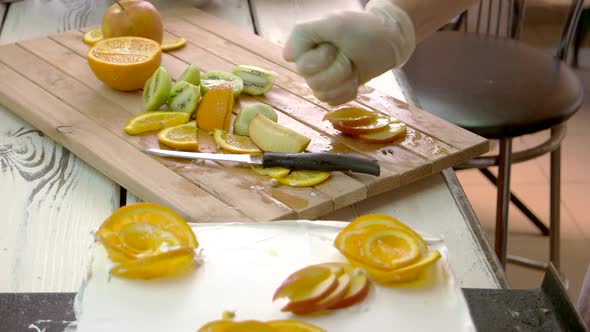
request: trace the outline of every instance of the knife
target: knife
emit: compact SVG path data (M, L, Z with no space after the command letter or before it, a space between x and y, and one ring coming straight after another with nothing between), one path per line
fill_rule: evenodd
M266 152L260 155L236 154L200 153L158 149L152 148L146 148L141 150L155 155L166 157L171 157L200 160L201 159L236 162L259 165L266 167L282 167L297 170L348 171L362 173L379 176L380 172L380 167L377 160L356 156L344 154L330 153L282 153Z

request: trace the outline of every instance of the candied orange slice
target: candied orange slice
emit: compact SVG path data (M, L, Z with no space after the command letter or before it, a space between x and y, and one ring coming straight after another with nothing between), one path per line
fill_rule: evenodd
M373 121L377 117L376 113L361 108L353 107L346 107L331 111L325 114L322 120L337 121L345 126L351 126L353 127L367 125Z
M234 103L232 84L228 82L228 83L221 84L209 90L202 98L196 112L197 127L208 131L212 131L216 128L229 131L231 120L231 116Z
M237 135L229 133L227 131L216 128L214 130L214 140L220 147L229 152L241 154L262 154L262 152L250 138L251 137L245 136Z
M83 42L87 44L88 45L92 46L98 42L99 41L103 39L102 29L100 28L96 28L98 29L94 29L87 32L83 35Z
M191 114L183 112L153 111L151 112L146 112L135 116L128 120L124 130L128 135L134 135L149 131L158 130L167 127L183 124L188 122Z
M197 130L196 121L190 121L188 123L170 127L161 130L158 134L159 142L165 145L179 150L188 151L198 151Z
M162 50L167 52L170 51L184 47L186 43L186 39L183 37L179 37L181 38L173 39L163 40L161 46Z
M112 274L133 278L153 278L157 276L173 275L177 272L185 271L194 255L194 251L199 244L191 228L183 219L170 209L153 203L139 203L123 207L114 212L100 227L96 233L97 239L103 244L111 260L119 265L112 269Z
M288 319L284 320L278 320L268 321L267 324L272 327L278 332L325 332L327 331L319 327L306 322L295 320L291 320Z
M128 91L138 90L144 87L144 84L159 67L161 63L161 48L159 43L150 39L138 37L118 37L104 39L98 42L88 51L87 56L88 64L98 79L112 88L117 90Z

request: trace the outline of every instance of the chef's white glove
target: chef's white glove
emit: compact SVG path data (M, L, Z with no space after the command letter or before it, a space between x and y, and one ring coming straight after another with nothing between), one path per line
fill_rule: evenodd
M359 86L393 68L400 66L409 58L416 45L414 27L410 18L406 12L394 4L394 0L371 0L363 12L346 11L333 14L320 19L300 24L293 29L283 52L285 60L296 63L297 70L304 78L318 99L332 105L342 104L355 98Z

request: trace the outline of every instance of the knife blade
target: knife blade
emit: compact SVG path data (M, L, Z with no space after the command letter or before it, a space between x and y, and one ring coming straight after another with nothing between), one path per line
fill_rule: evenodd
M260 155L238 154L202 153L159 149L153 148L144 148L144 152L164 157L171 157L198 160L207 160L226 161L260 165L264 167L283 167L295 170L343 171L356 172L379 176L380 172L380 166L377 160L352 155L322 152L318 153L282 153L266 152Z

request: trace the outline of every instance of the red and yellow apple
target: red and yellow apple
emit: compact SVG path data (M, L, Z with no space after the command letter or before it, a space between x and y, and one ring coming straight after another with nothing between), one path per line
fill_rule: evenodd
M123 36L134 36L148 38L161 43L163 38L163 25L161 16L157 9L149 2L144 0L119 0L112 4L108 9L103 16L102 23L102 31L104 38L118 37Z

